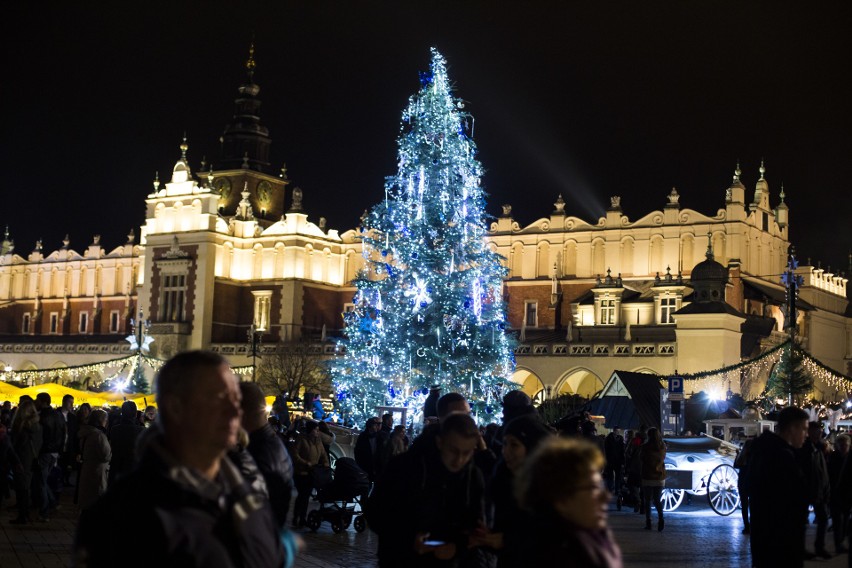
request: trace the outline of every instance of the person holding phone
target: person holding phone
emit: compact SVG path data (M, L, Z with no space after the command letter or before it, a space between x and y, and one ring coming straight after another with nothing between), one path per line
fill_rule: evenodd
M480 439L479 431L473 419L466 413L453 413L441 421L439 434L427 443L416 444L412 449L391 459L386 470L379 479L368 502L367 513L368 526L379 535L378 557L380 567L445 567L458 566L471 552L469 536L482 524L484 484L482 475L473 463L473 457Z

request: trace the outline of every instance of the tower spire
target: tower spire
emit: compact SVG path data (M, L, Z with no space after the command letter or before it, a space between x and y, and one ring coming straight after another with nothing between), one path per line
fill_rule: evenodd
M239 86L232 120L225 128L222 137L222 152L221 159L215 166L217 170L242 169L244 156L248 156L248 169L264 172L269 168L269 155L271 143L268 129L260 123L259 112L261 102L257 97L261 88L254 81L253 77L256 69L255 42L253 38L249 47L248 57L244 66L247 73L247 81Z
M739 181L741 174L740 164L739 160L737 160L735 170L734 169L733 181Z
M759 180L765 180L765 170L766 172L765 166L764 159L761 159L761 164L759 168L760 177Z

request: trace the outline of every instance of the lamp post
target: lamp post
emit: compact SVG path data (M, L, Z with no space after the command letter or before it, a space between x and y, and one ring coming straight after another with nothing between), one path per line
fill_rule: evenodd
M796 301L798 293L797 290L801 286L803 281L802 276L795 276L795 269L798 268L798 262L795 256L795 248L791 245L789 249L787 268L781 278L786 288L786 309L785 328L788 332L789 338L790 348L788 359L788 384L791 390L788 393L788 405L792 405L792 388L795 370L792 359L795 346L795 340L797 325L797 314Z
M126 339L131 343L131 348L135 349L137 358L133 381L135 379L137 386L144 375L144 370L142 366L143 351L147 351L151 342L153 342L153 338L149 337L146 333L150 326L150 320L145 320L143 312L140 308L137 321L131 317L132 335Z
M260 344L261 342L262 330L259 330L253 322L248 330L248 338L250 353L252 357L252 381L256 383L256 361Z

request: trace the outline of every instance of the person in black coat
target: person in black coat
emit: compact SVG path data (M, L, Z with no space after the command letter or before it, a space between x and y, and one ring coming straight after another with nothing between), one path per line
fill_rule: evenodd
M59 411L66 424L66 437L62 452L59 458L59 464L62 470L63 476L63 482L65 486L70 486L70 476L77 462L77 457L79 454L78 438L79 426L78 420L73 408L74 404L74 397L69 394L63 396L62 401L62 405Z
M502 459L497 465L488 487L488 501L492 511L491 533L482 537L483 544L497 550L498 568L518 565L522 559L521 551L525 524L529 522L529 517L520 507L514 489L515 480L526 460L541 443L553 437L553 433L538 419L529 415L516 418L507 424L504 432L502 452Z
M777 434L766 430L752 443L748 479L751 515L751 539L752 563L756 568L801 567L804 562L805 538L808 498L807 481L796 452L804 444L808 429L808 413L796 407L787 407L778 414Z
M253 492L225 453L236 444L240 425L240 393L237 380L224 358L213 353L192 350L173 357L159 371L156 388L161 431L146 435L147 442L139 466L113 484L95 504L81 515L74 546L72 565L102 568L114 565L118 557L125 566L170 566L216 568L252 566L285 566L285 548L268 502Z
M432 444L423 443L392 459L376 485L368 501L367 514L368 526L379 535L378 554L380 567L411 567L456 566L470 555L469 535L483 524L483 504L484 482L472 459L480 438L478 427L469 415L459 413L451 415L441 422L441 431Z
M625 442L623 437L621 427L615 426L611 432L604 438L604 454L606 462L604 470L604 479L608 488L616 497L617 510L621 510L622 503L621 494L621 490L624 478Z
M39 414L43 441L39 456L39 470L34 472L32 484L33 490L33 499L39 508L39 520L43 521L48 520L50 512L59 505L59 487L50 483L51 474L58 464L59 456L62 452L66 441L66 424L63 416L58 410L51 407L51 396L45 392L38 392L34 403Z
M848 434L841 434L835 439L834 450L829 456L827 463L827 468L831 485L830 492L830 511L832 522L835 550L837 554L848 552L847 547L843 544L848 532L850 509L843 502L840 487L841 474L850 451L852 440Z
M423 413L423 418L424 424L427 424L427 419L439 416L437 407L438 401L441 396L441 388L437 385L431 387L426 399L424 400Z
M144 429L137 419L137 405L132 401L126 401L122 404L119 422L112 427L109 433L109 440L112 451L112 458L110 462L109 483L111 484L117 479L131 470L135 464L134 455L137 439Z
M382 463L381 456L382 458L383 439L380 434L380 423L378 418L372 417L366 421L365 429L358 437L354 449L354 458L358 466L366 472L371 482L375 481L381 469Z
M249 437L248 450L265 480L272 509L279 528L284 529L293 490L293 464L281 438L270 425L267 420L265 398L261 389L256 383L242 382L240 386L242 397L241 406L243 411L242 424Z

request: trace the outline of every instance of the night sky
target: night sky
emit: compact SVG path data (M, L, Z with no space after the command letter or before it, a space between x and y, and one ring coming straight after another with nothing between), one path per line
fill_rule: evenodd
M549 215L559 192L565 197L568 213L594 222L614 195L621 195L624 212L633 220L664 205L672 186L680 192L682 205L712 216L724 205L724 196L738 158L750 201L761 157L765 159L773 207L783 182L790 208L791 237L801 257L846 270L851 243L849 181L852 146L852 18L846 2L793 3L781 2L523 2L418 0L409 2L267 2L139 3L135 13L126 2L102 3L90 9L71 3L61 9L34 2L4 4L2 30L4 79L1 84L3 200L0 222L9 226L18 253L27 256L40 236L48 253L70 232L73 248L81 252L97 232L107 250L122 244L130 227L139 228L155 171L168 180L183 132L188 132L190 165L197 171L203 155L218 156L218 139L232 115L237 86L245 80L244 63L254 33L262 122L271 130L273 166L286 162L291 181L304 190L304 206L313 221L323 215L340 232L355 227L361 212L382 199L384 178L394 173L401 110L419 86L418 73L428 68L430 46L436 46L448 60L450 76L475 119L474 135L484 167L489 214L499 215L501 203L513 204L515 218L523 225Z

